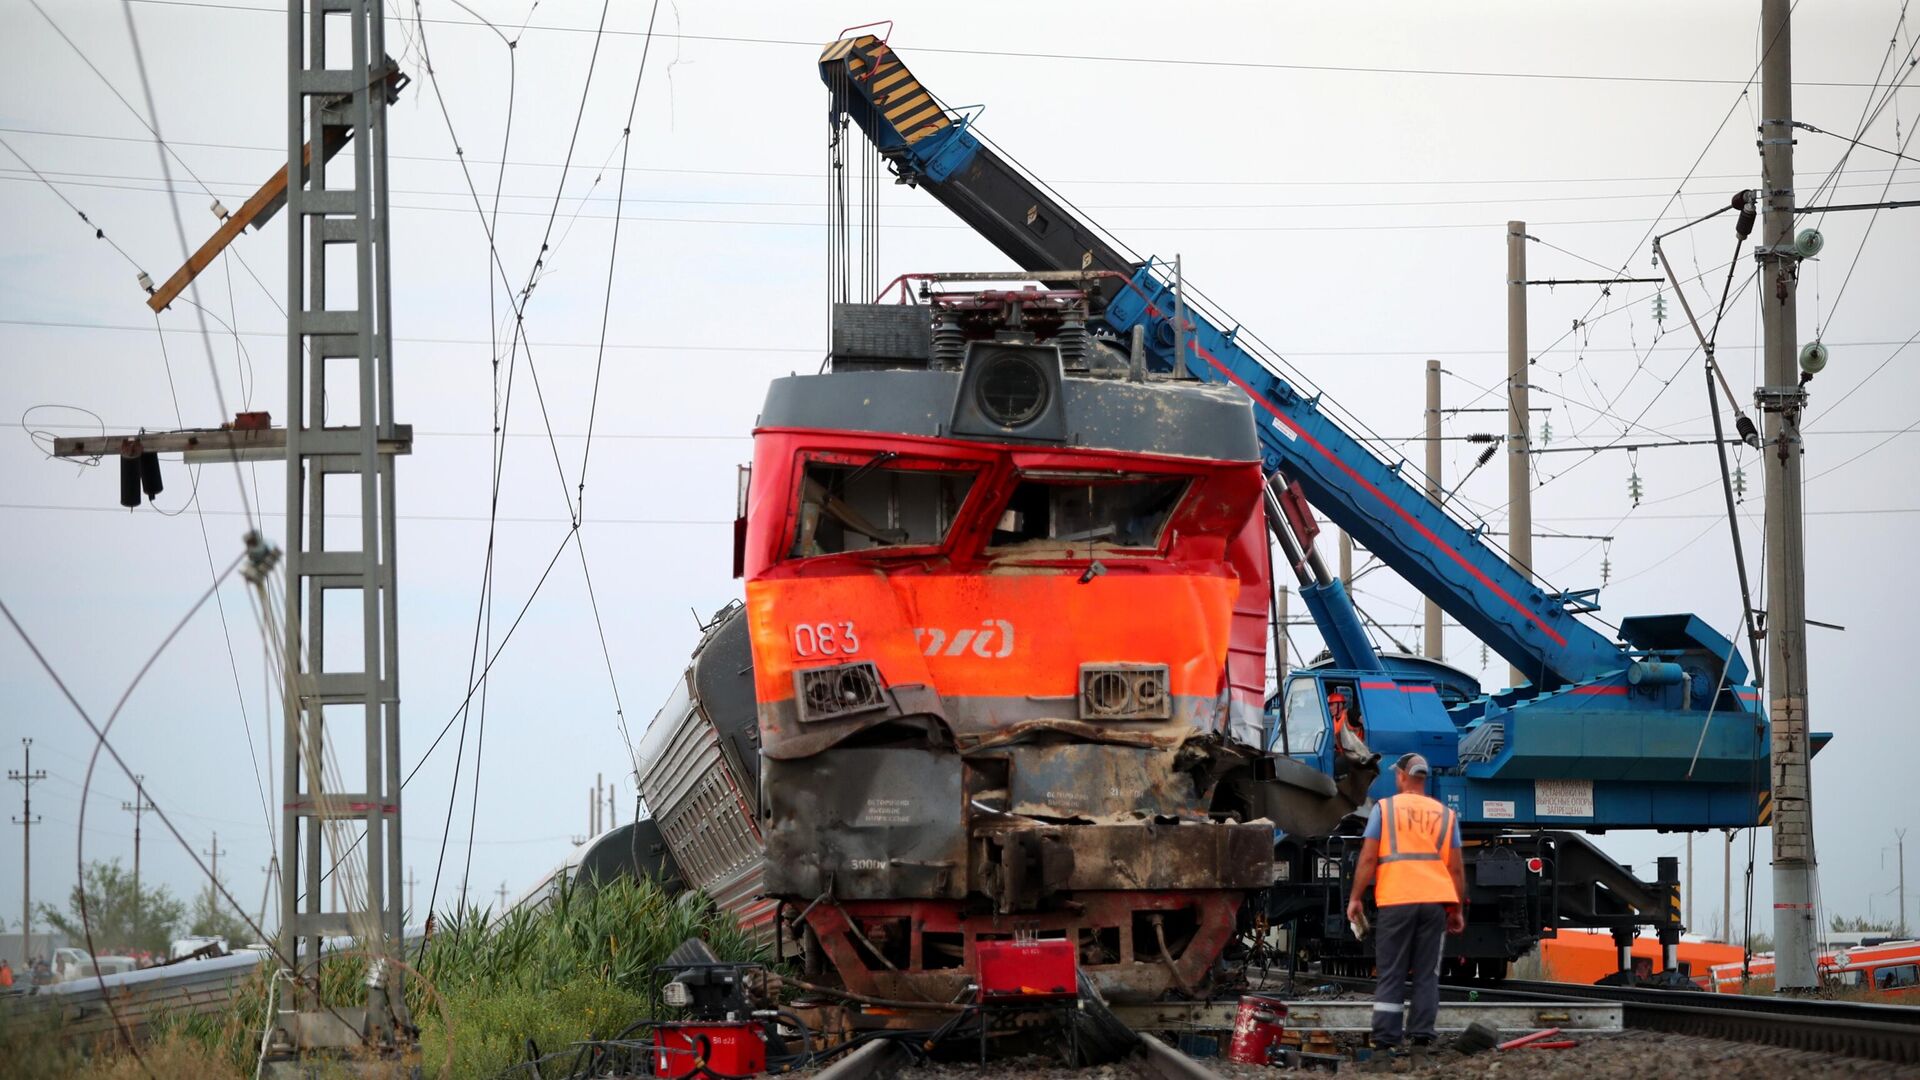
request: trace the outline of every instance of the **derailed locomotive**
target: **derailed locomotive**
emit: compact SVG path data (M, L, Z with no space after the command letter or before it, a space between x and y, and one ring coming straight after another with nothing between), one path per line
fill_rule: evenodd
M1087 334L1089 289L1061 287L942 292L923 287L923 305L838 305L830 371L774 381L759 420L735 547L747 598L710 628L681 691L655 721L638 754L641 787L683 875L754 924L765 925L818 976L831 971L849 991L891 999L952 1001L976 976L980 942L1059 937L1075 943L1081 971L1112 1001L1202 989L1241 923L1242 899L1274 881L1274 810L1290 799L1332 804L1334 817L1362 801L1370 772L1299 787L1274 778L1295 763L1260 752L1268 587L1259 451L1247 398L1232 390L1147 374L1137 356Z

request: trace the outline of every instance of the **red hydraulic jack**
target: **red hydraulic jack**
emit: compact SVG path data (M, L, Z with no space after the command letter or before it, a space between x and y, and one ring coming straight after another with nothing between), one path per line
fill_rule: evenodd
M1284 1049L1281 1042L1289 1009L1285 1001L1275 995L1252 993L1242 996L1239 1002L1227 1055L1228 1060L1239 1064L1258 1065L1271 1065Z
M989 1018L993 1011L1024 1011L1034 1008L1053 1008L1061 1011L1069 1039L1069 1060L1078 1061L1078 1030L1070 1014L1079 1007L1077 956L1074 943L1064 938L1043 939L1022 934L1011 939L979 941L976 946L979 973L978 1008L980 1015L980 1061L986 1063Z
M652 1077L660 1078L720 1076L729 1077L752 1076L765 1072L767 1067L767 1047L763 1026L758 1022L696 1021L661 1025L656 1029Z

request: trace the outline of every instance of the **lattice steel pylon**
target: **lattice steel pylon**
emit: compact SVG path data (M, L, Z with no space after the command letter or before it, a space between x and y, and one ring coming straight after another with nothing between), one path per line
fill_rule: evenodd
M402 435L394 420L388 243L387 108L403 79L385 52L380 0L288 0L288 175L287 179L288 363L285 638L289 685L285 715L281 946L296 968L273 1042L282 1052L368 1051L381 1056L409 1049L413 1038L397 961L402 945L399 682L395 573L394 457L380 450ZM368 956L365 1003L322 1000L315 977L327 939L351 935ZM364 735L364 781L329 778L335 753L350 751L354 734ZM341 874L340 910L328 910L327 873ZM341 148L334 161L307 167L303 147L322 162L322 149ZM337 621L357 615L357 634Z

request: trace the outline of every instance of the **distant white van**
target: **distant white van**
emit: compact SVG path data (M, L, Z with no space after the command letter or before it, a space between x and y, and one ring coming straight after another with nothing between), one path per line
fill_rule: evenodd
M69 981L91 972L93 958L83 949L72 947L62 947L55 950L52 962L53 977L56 982Z
M138 965L134 958L121 956L108 956L92 957L82 948L64 947L55 950L53 961L53 973L55 982L64 982L101 975L111 975L136 970Z

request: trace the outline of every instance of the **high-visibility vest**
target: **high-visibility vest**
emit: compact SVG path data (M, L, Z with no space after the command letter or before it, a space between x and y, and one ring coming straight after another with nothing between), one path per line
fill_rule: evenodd
M1456 903L1461 901L1448 865L1455 825L1455 813L1426 795L1403 793L1381 800L1379 807L1382 823L1375 891L1376 904L1381 907L1417 903Z

